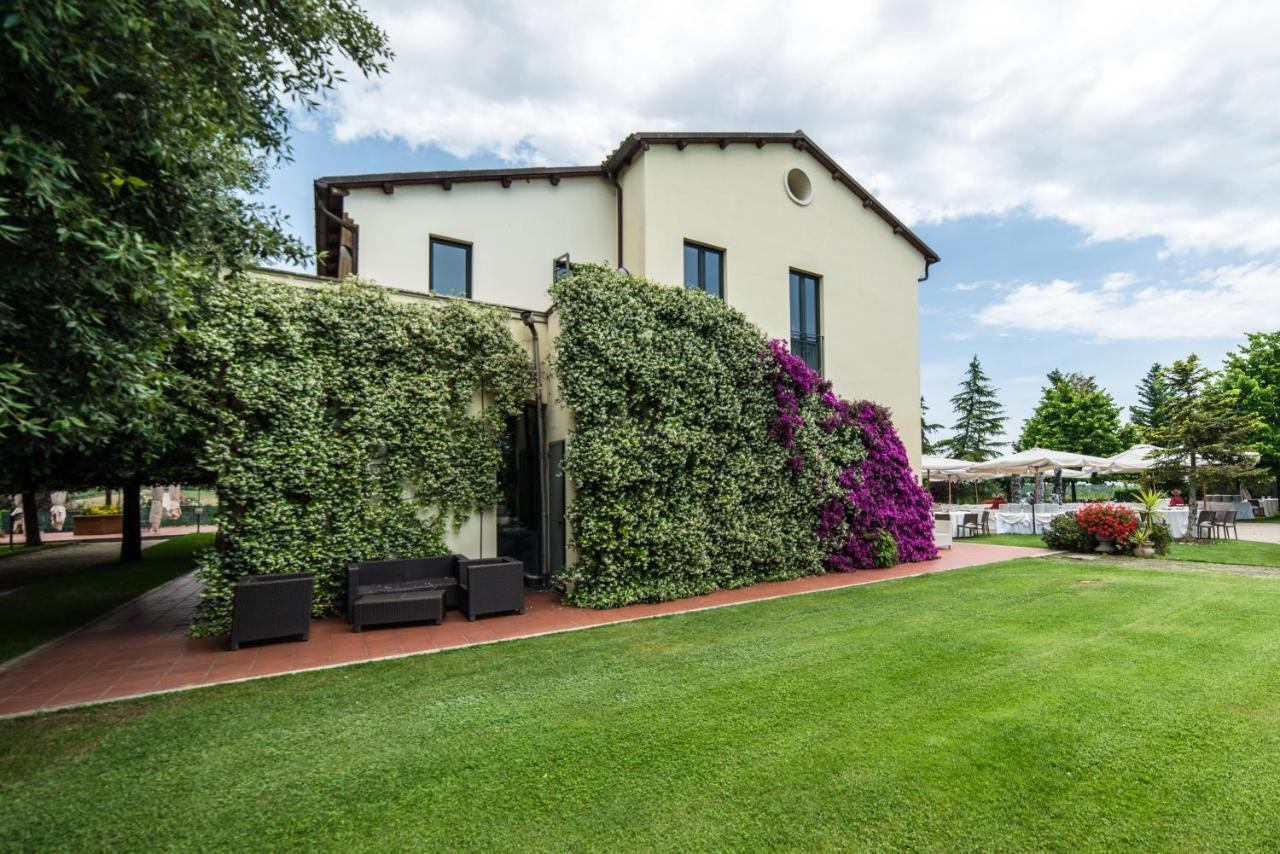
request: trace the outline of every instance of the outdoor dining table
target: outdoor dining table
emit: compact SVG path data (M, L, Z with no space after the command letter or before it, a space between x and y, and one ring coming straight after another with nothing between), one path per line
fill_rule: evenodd
M1280 513L1280 499L1274 498L1263 498L1258 501L1265 517L1273 517Z

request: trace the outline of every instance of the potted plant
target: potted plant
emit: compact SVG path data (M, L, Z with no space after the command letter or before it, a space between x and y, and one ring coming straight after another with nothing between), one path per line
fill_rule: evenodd
M1107 554L1114 552L1116 542L1126 542L1138 529L1138 520L1133 512L1122 506L1111 504L1091 504L1079 510L1076 517L1080 527L1093 536L1097 541L1096 552Z
M1130 541L1134 547L1134 555L1138 557L1148 558L1156 556L1156 551L1152 543L1152 534L1150 530L1144 529L1140 529L1131 536Z
M98 505L87 508L81 513L73 517L73 534L80 536L86 536L116 534L121 534L123 529L123 508L119 505Z

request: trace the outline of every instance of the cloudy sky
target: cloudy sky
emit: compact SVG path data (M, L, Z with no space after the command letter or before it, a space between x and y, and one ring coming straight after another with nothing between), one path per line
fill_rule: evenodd
M1124 404L1133 403L1135 383L1151 364L1196 352L1215 365L1249 331L1280 328L1280 6L1265 3L956 3L652 2L646 3L368 2L370 15L389 32L396 57L388 76L349 83L298 126L295 162L278 170L266 198L289 214L295 231L310 240L310 180L322 174L534 164L593 164L633 130L790 130L802 128L936 249L943 259L922 287L922 379L934 419L951 424L949 399L969 357L976 353L1001 390L1014 434L1035 403L1045 374L1054 368L1092 373Z

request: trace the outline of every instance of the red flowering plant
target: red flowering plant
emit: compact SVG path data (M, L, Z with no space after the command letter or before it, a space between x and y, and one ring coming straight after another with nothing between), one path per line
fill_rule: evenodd
M1112 540L1118 543L1124 542L1135 533L1138 527L1138 519L1135 513L1122 506L1109 503L1105 504L1090 504L1078 511L1076 517L1079 526L1099 540Z

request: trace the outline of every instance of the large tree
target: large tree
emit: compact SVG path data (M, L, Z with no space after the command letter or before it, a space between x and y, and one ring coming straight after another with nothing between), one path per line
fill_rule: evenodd
M1130 406L1130 421L1137 428L1142 439L1149 439L1152 434L1167 425L1167 410L1169 391L1164 376L1164 369L1160 363L1154 363L1138 384L1139 404Z
M1252 464L1246 456L1249 441L1260 421L1254 416L1239 411L1240 390L1215 383L1216 375L1202 365L1198 357L1193 354L1186 359L1175 361L1163 374L1170 393L1167 409L1167 424L1152 434L1153 441L1165 449L1165 464L1186 474L1189 484L1188 501L1194 514L1198 490L1206 467L1213 467L1215 476L1231 476L1247 470ZM1193 538L1196 525L1188 524L1187 540Z
M983 371L976 353L968 365L958 393L950 399L957 417L952 436L939 444L952 458L979 461L996 457L1006 417L990 379Z
M1250 437L1253 449L1261 455L1260 465L1269 469L1276 478L1276 491L1280 495L1280 332L1248 334L1248 343L1235 352L1228 355L1222 377L1223 390L1236 390L1238 411L1256 418L1258 427Z
M943 425L929 422L927 417L928 407L923 396L921 396L920 404L921 408L921 439L922 453L927 454L936 454L938 451L938 446L931 440L930 436L935 432L942 429Z
M1111 456L1132 444L1133 431L1120 422L1120 408L1106 390L1098 386L1095 378L1078 373L1063 373L1055 370L1048 375L1049 384L1042 389L1042 395L1031 417L1026 421L1016 446L1018 450L1037 447L1101 456Z
M191 318L200 285L256 260L284 254L301 260L305 248L284 235L277 212L249 200L264 186L270 166L287 155L291 109L316 107L319 95L336 84L344 63L365 74L381 72L389 55L385 36L351 0L297 0L283 4L252 0L10 0L0 36L0 90L6 108L0 138L0 240L7 272L0 284L0 448L4 486L24 492L72 479L92 460L95 467L118 457L124 464L116 483L134 477L145 453L118 448L121 441L152 442L169 418L172 353Z

